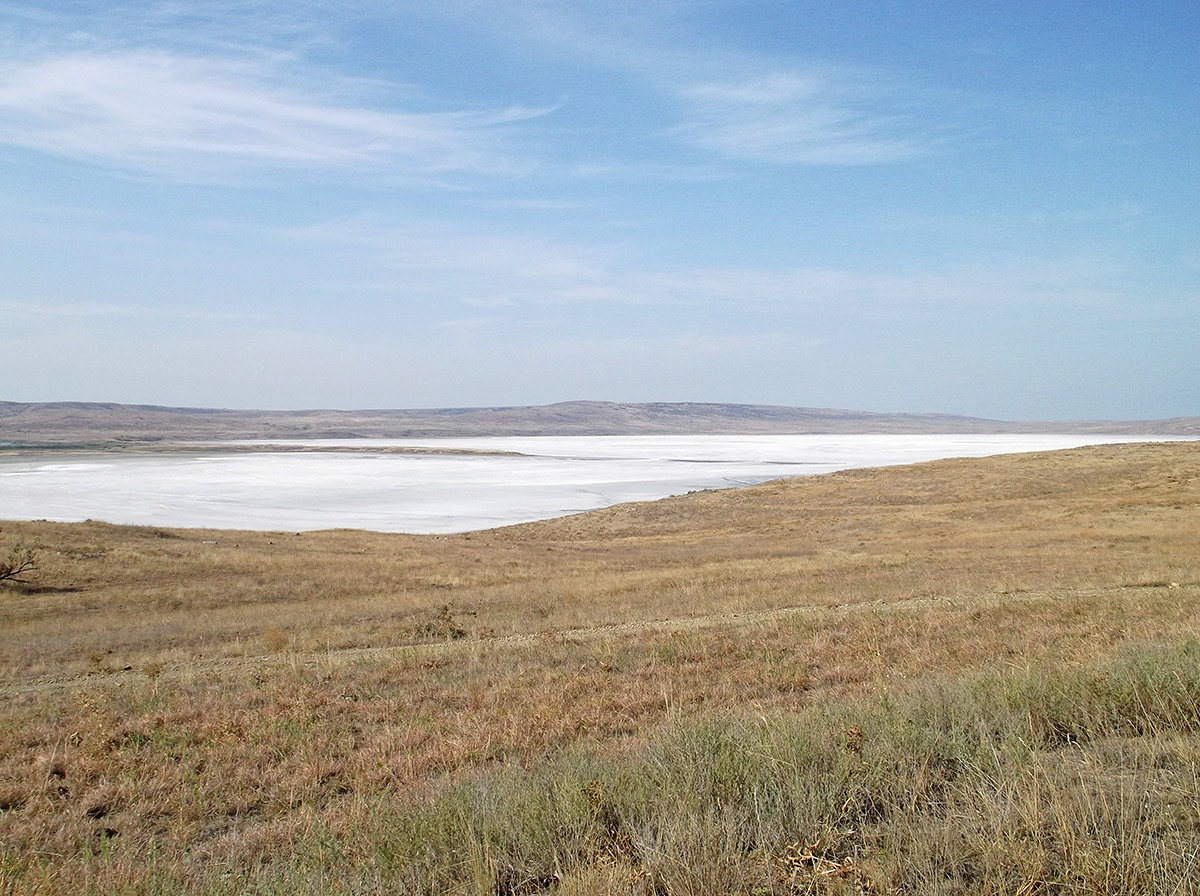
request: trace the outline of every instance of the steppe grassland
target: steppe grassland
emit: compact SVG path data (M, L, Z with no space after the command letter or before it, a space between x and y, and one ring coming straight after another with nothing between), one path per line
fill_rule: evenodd
M297 534L123 528L98 524L2 523L0 540L37 546L39 567L33 585L3 590L0 880L16 891L53 891L72 879L108 890L323 890L330 881L361 889L608 892L612 890L814 892L923 885L949 868L974 868L972 880L943 879L941 892L1014 892L1023 881L1086 880L1100 892L1193 891L1197 838L1196 651L1188 645L1200 626L1200 453L1185 443L1094 448L844 473L616 508L576 517L464 536L408 537L345 531ZM1107 884L1101 833L1150 866ZM827 775L817 790L795 779L807 761ZM1170 671L1153 693L1140 684L1152 667ZM1121 687L1138 695L1144 719L1118 698Z

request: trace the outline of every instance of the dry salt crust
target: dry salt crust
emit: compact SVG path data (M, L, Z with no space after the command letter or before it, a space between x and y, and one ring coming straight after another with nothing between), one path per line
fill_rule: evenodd
M993 435L830 435L554 437L502 437L419 440L334 440L256 444L263 450L252 453L209 451L194 454L55 456L0 459L0 519L94 520L128 524L283 531L349 528L412 533L447 533L477 530L582 512L630 501L651 500L695 490L734 487L784 477L825 473L842 469L904 464L949 457L972 457L1119 442L1165 441L1152 436ZM391 447L515 453L511 455L372 454L368 449ZM268 450L271 444L357 448L356 453L281 453Z

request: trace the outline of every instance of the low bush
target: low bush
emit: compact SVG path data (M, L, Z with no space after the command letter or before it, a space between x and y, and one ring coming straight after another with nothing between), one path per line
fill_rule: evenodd
M34 550L17 543L11 548L6 556L0 560L0 582L7 581L22 583L28 581L22 576L36 569L36 556Z

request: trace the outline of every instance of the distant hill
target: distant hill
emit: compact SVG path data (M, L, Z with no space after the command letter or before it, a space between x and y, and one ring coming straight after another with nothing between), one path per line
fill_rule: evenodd
M541 406L391 410L242 410L67 402L35 403L0 402L0 442L30 444L135 443L183 440L287 438L418 438L483 436L728 434L963 433L1093 433L1200 436L1200 417L1131 421L1076 421L1042 422L1001 421L955 415L886 413L760 405L705 403L628 403L574 401Z

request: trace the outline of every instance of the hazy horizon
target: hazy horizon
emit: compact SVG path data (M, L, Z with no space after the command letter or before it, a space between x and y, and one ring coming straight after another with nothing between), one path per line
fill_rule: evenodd
M1181 2L1068 5L829 3L788 0L665 2L319 2L0 2L0 308L8 326L0 396L17 402L78 401L249 409L530 407L571 400L711 402L974 416L1002 420L1141 420L1197 415L1200 321L1200 104L1193 6Z
M284 413L323 412L344 413L437 412L442 411L531 410L573 405L614 405L623 407L636 406L681 405L721 407L772 408L804 411L858 414L866 416L961 417L974 420L990 420L997 423L1079 423L1108 421L1119 423L1193 418L1200 415L1195 413L1179 414L1161 418L1143 416L1126 418L1048 418L1001 419L933 410L906 410L760 404L735 401L728 402L651 400L640 402L626 402L607 399L569 399L541 404L508 403L491 405L464 405L413 407L342 407L297 405L284 407L256 407L225 405L190 405L96 400L52 399L41 401L16 401L0 396L0 403L39 405L87 405L161 409L168 411L206 411L239 413Z

